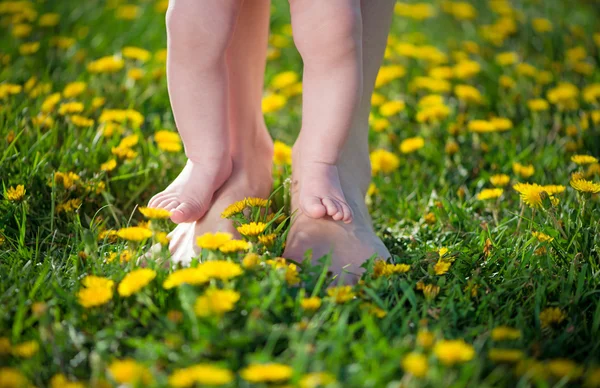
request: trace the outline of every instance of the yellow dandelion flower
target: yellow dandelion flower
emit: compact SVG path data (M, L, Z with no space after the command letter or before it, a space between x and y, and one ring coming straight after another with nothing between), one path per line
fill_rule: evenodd
M492 340L496 341L515 340L520 339L522 335L520 330L511 327L505 326L498 326L491 331L491 336Z
M277 237L277 234L273 233L270 234L258 236L258 241L267 247L269 247L273 244Z
M224 260L212 260L210 261L206 261L198 265L197 269L203 272L207 278L212 279L219 279L225 281L241 275L243 271L240 265L236 263L230 261Z
M110 279L104 277L100 277L92 275L88 275L82 280L82 284L84 287L91 288L112 288L114 285L114 281Z
M30 341L23 342L19 344L12 345L11 351L14 356L22 358L30 358L37 354L39 350L39 345L37 341L32 340Z
M81 102L77 102L73 101L74 102L70 102L62 103L59 108L58 113L62 115L64 115L83 112L82 111L84 110L84 106Z
M571 157L571 161L579 165L598 163L598 159L595 157L588 155L574 155Z
M106 162L101 164L100 168L101 170L102 171L109 172L115 169L117 165L117 161L115 159L111 159Z
M252 244L248 242L241 240L231 240L222 245L219 249L221 252L226 253L233 253L247 251L251 248Z
M553 26L551 21L545 18L533 18L531 21L532 26L535 31L539 33L544 33L549 32L553 30Z
M241 225L236 228L239 233L243 236L250 237L257 236L262 233L263 233L267 225L265 223L261 222L252 222L250 223Z
M115 18L123 20L133 20L139 17L140 11L140 7L136 5L130 4L125 4L119 6L115 11Z
M35 53L39 50L40 46L40 42L30 42L28 43L24 43L19 46L19 53L24 56L29 55L31 55Z
M138 209L146 218L153 219L165 219L170 217L171 216L171 212L167 210L157 208L139 207Z
M495 188L493 189L484 189L480 192L477 195L477 199L480 200L486 200L499 198L503 193L503 189L499 188Z
M290 379L293 372L292 368L286 365L275 363L269 363L265 364L252 364L241 370L240 375L243 379L252 383L281 383Z
M440 291L440 287L436 285L432 284L423 284L421 289L426 299L431 300L435 298L439 293Z
M532 208L541 207L542 203L542 193L545 192L544 187L537 184L523 183L517 183L512 187L519 193L521 198L525 204Z
M492 361L498 363L515 363L519 361L525 357L523 351L516 349L495 348L491 348L488 352L488 358Z
M416 377L420 378L424 377L427 373L428 369L428 364L427 357L420 353L415 352L411 352L404 356L401 363L402 367L405 372L410 374Z
M140 61L141 62L145 62L150 59L151 53L147 50L138 47L130 46L125 46L121 51L124 58L126 58Z
M81 128L85 127L89 127L94 125L95 121L84 116L78 115L70 115L69 118L70 122L76 126Z
M294 84L298 81L299 77L298 73L294 71L285 71L275 75L271 81L270 86L275 89L283 89L289 86Z
M79 291L77 295L79 304L85 308L89 308L103 305L107 303L111 300L113 296L113 292L112 288L104 287L92 287L88 288L83 288Z
M404 110L406 105L404 101L400 100L396 100L394 101L389 101L382 104L379 108L379 112L382 116L387 117L393 116L403 111Z
M320 308L320 307L322 303L321 298L317 297L311 297L307 298L303 298L300 303L302 308L303 309L309 311L314 311Z
M242 260L242 267L248 269L253 268L259 265L260 263L260 256L254 253L248 253Z
M299 388L313 388L331 386L337 382L334 376L326 372L312 372L314 373L309 373L305 375L300 379L299 384Z
M566 315L560 308L556 307L549 307L540 312L539 317L541 325L544 328L549 327L560 324L566 319Z
M127 274L119 284L118 287L118 292L120 296L127 297L131 295L136 293L152 281L156 277L156 273L154 270L147 268L140 268L142 269L137 269Z
M287 99L284 95L275 93L271 93L263 97L261 105L263 114L266 114L276 112L282 109L287 103Z
M119 71L124 68L124 63L123 59L113 56L107 56L98 59L87 64L87 68L88 72L93 73L115 73Z
M424 348L428 349L432 347L434 343L435 338L433 334L429 331L425 330L419 330L417 334L417 336L416 340L418 345Z
M168 275L167 279L163 283L163 289L170 289L178 286L184 284L195 285L199 285L207 283L210 280L206 273L201 269L197 268L184 268L175 271Z
M234 375L230 370L209 364L198 364L185 368L175 370L169 377L168 382L170 386L178 388L191 387L197 384L215 386L230 384L234 380Z
M146 228L138 227L126 227L118 230L117 232L117 236L123 239L130 241L142 241L151 237L152 237L152 231Z
M527 105L530 110L536 112L549 110L549 105L547 101L543 99L539 98L537 99L532 99L527 102Z
M149 370L143 365L132 359L126 359L122 360L115 360L108 366L108 370L113 379L118 383L123 384L140 385L149 385L152 381L152 376Z
M537 232L535 231L531 234L540 242L551 242L555 239L554 238L542 232Z
M393 153L383 149L375 149L370 155L372 174L375 175L381 172L385 174L391 173L398 169L400 164L400 160L397 155Z
M63 94L64 98L71 98L79 96L82 93L86 90L87 86L88 85L84 82L79 81L77 82L72 82L67 84L63 90Z
M229 241L233 240L233 235L229 233L223 232L218 232L214 233L207 232L197 238L197 244L200 248L212 250L217 250L222 246Z
M437 276L438 275L443 275L447 273L451 265L451 262L440 260L434 266L434 270Z
M546 362L546 370L553 376L558 379L577 380L581 375L582 377L584 369L572 360L564 359L553 359Z
M22 200L25 196L26 192L24 185L17 185L16 187L12 186L7 189L4 195L5 199L9 201L13 201L14 202Z
M503 187L507 185L510 181L510 177L508 175L504 174L498 174L490 177L490 182L495 186L499 187Z
M413 138L408 138L402 141L400 145L400 150L403 154L407 154L412 153L424 147L425 143L424 139L421 137L411 137Z
M476 133L484 133L495 132L496 128L492 122L485 120L473 120L469 122L468 127L469 131Z
M592 181L583 179L573 179L570 181L570 185L575 189L580 192L589 193L600 193L600 183L596 183Z
M341 304L345 303L355 298L355 294L352 290L352 286L346 285L344 286L340 286L329 288L327 291L328 296L332 297L336 303Z
M235 305L240 298L240 294L233 290L227 290L213 289L211 288L202 295L197 298L194 307L195 314L201 317L214 316L214 315L219 316L234 309Z
M241 200L234 203L230 205L222 212L221 217L224 218L229 218L235 215L242 213L246 207L246 202L245 200Z
M467 103L475 104L479 104L483 102L483 97L478 89L470 85L456 85L454 89L455 94L460 101Z
M286 165L291 165L292 161L292 148L286 144L280 141L276 140L274 143L274 149L273 160L274 164L279 166Z
M461 339L455 340L442 340L437 343L434 348L433 351L437 358L445 365L449 366L470 361L474 358L475 354L474 348Z
M501 66L507 66L512 65L518 62L519 58L516 52L504 52L496 55L495 59L497 64Z
M535 169L533 165L522 165L521 163L515 162L512 166L513 172L519 176L526 179L530 177L535 173Z
M543 185L542 187L544 191L545 191L550 195L560 194L566 190L566 187L562 185Z
M12 388L13 387L24 387L29 386L29 382L25 376L15 368L7 367L0 367L0 384L2 384L2 387Z

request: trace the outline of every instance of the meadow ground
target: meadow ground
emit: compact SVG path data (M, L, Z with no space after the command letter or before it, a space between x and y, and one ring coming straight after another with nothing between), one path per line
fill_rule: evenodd
M0 1L0 179L3 185L0 203L0 387L37 386L70 387L126 384L144 386L337 386L341 387L486 386L600 386L600 257L599 253L600 131L600 32L595 1L436 1L429 3L397 3L392 31L373 101L370 135L373 182L366 199L378 232L394 256L390 261L368 260L362 280L356 286L334 287L326 273L327 257L295 264L280 257L290 221L285 182L290 172L290 149L300 124L301 61L293 45L286 1L273 2L268 67L263 106L268 127L278 142L275 147L274 192L269 201L254 199L238 204L228 212L245 236L236 241L222 235L206 235L198 242L204 249L190 269L166 268L167 249L143 269L135 263L152 243L165 242L172 225L162 212L138 208L176 176L185 160L169 106L165 76L165 1L83 1Z

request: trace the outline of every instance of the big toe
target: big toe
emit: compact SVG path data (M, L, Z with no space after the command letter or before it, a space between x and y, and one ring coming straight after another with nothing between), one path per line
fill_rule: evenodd
M175 223L193 222L201 218L204 214L204 207L198 204L190 202L184 202L177 206L171 213L171 220Z
M324 217L327 213L327 209L323 204L320 198L315 196L310 196L304 198L301 202L301 206L304 213L308 216L312 218L320 218Z

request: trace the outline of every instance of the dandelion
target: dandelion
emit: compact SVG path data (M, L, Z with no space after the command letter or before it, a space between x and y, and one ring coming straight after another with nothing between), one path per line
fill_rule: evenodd
M118 286L118 292L120 296L127 297L131 295L136 293L152 281L156 277L156 273L154 270L147 268L140 268L142 269L137 269L127 274L123 279Z
M123 239L130 241L142 241L152 237L152 231L146 228L141 227L137 226L138 227L128 227L122 228L117 231L117 236Z
M329 386L336 383L336 380L334 376L326 372L315 372L304 375L300 380L299 383L299 388L313 388Z
M293 371L291 367L283 364L273 363L269 363L265 364L252 364L241 370L240 375L243 379L252 383L281 383L290 379Z
M340 286L329 288L327 291L328 296L332 297L335 302L339 304L343 304L355 298L355 294L352 290L351 286L345 285L347 286Z
M230 205L222 212L221 217L224 218L230 218L234 216L243 212L246 207L246 203L245 200L241 200L234 203Z
M499 198L503 193L503 189L499 188L495 188L493 189L484 189L479 193L477 195L477 199L480 200L486 200Z
M571 157L571 161L579 165L598 163L598 159L595 157L588 155L574 155Z
M128 4L124 4L126 5L120 5L115 11L115 16L117 19L126 20L132 20L136 19L139 15L140 11L140 7L136 5Z
M459 100L466 103L475 104L479 104L483 102L483 98L479 90L473 86L467 85L456 85L454 91L455 94Z
M229 233L223 232L218 232L214 233L207 232L197 238L197 244L200 248L212 250L217 250L227 242L233 240L233 235Z
M240 294L233 290L229 290L209 289L202 295L197 298L194 307L195 314L201 317L205 317L214 315L219 316L234 309L235 305L240 298Z
M554 238L542 232L535 232L535 231L531 234L540 242L551 242L555 239Z
M445 365L450 366L472 360L475 354L474 348L461 339L455 340L442 340L437 343L434 348L433 351L437 358Z
M266 224L262 222L249 222L251 223L241 225L236 228L239 233L243 236L250 237L258 236L259 234L263 233L266 227Z
M488 358L492 361L498 363L515 363L519 361L525 357L523 351L515 349L493 348L488 351Z
M84 106L81 102L77 102L73 101L74 102L70 102L62 103L59 108L58 113L62 115L64 115L83 112L82 111L84 110Z
M592 194L600 193L600 184L592 181L583 179L582 178L580 179L572 179L570 182L571 187L575 189L580 192L589 193L594 193Z
M434 336L430 331L424 330L420 330L418 331L416 340L418 345L424 348L428 349L432 347L434 343Z
M291 165L292 161L292 151L291 147L280 141L276 140L274 143L274 149L273 160L274 164L279 166L286 165Z
M542 328L546 328L554 326L559 324L563 322L566 317L566 315L560 308L556 307L549 307L540 312L539 317Z
M553 376L558 379L576 380L583 375L583 367L579 366L573 361L566 359L555 359L549 360L546 364L546 370Z
M498 187L503 187L507 185L510 181L510 177L508 175L504 174L498 174L490 177L490 183L495 186Z
M130 46L125 46L121 51L124 58L126 58L140 61L141 62L145 62L149 60L151 55L149 51L138 47Z
M268 247L272 246L277 237L277 234L273 233L270 234L258 236L258 241L267 247Z
M298 81L299 75L294 71L287 71L276 74L273 78L270 84L271 87L275 89L283 89L294 84Z
M535 169L533 165L523 165L517 162L512 165L513 172L523 178L527 178L531 177L534 173Z
M230 261L224 260L212 260L210 261L206 261L198 265L197 269L203 272L205 276L209 279L219 279L223 281L229 280L242 274L243 271L239 264Z
M406 355L402 360L401 365L405 372L410 374L416 377L420 378L424 377L427 373L428 369L428 364L427 357L420 353L415 352L411 352Z
M115 73L121 70L124 66L124 61L120 58L112 56L107 56L98 59L87 64L87 69L91 74L97 73Z
M379 108L379 113L384 117L388 117L393 116L401 112L405 109L405 102L400 100L395 100L397 101L389 101L382 104Z
M260 258L257 254L253 253L248 253L242 260L242 266L247 269L256 267L260 262Z
M152 376L149 370L143 365L132 359L126 359L122 360L115 360L108 366L108 370L113 379L118 383L135 385L139 384L148 385L152 382Z
M139 207L138 209L146 218L151 219L165 219L170 217L171 216L171 212L167 210L158 208Z
M543 190L549 195L552 196L556 194L559 194L565 191L566 189L566 187L562 185L546 185L542 186Z
M250 249L252 245L248 242L241 240L231 240L221 245L223 246L220 246L219 250L224 253L233 253L246 251Z
M551 22L547 19L543 18L533 18L531 22L534 30L539 33L544 33L549 32L553 30L553 26Z
M321 299L318 297L311 297L307 298L303 298L301 301L301 305L302 309L309 311L314 311L320 308L320 307L322 303Z
M230 384L234 380L234 375L230 370L209 364L197 364L186 368L175 370L168 378L169 386L176 387L191 387L197 384L215 386Z
M370 156L372 173L375 175L381 172L385 174L391 173L397 170L399 166L400 162L399 158L393 153L383 149L378 149L371 152Z
M261 105L263 114L273 113L278 111L282 109L287 103L287 99L284 95L280 94L273 93L263 97Z
M495 341L515 340L521 338L521 331L517 329L511 327L505 326L498 326L491 331L491 338Z
M39 352L39 345L37 341L32 340L30 341L23 342L19 344L12 345L11 351L14 356L27 359L32 357Z
M527 105L530 110L535 112L544 111L545 111L549 109L549 105L547 101L543 99L537 98L539 99L532 99L527 102Z
M17 369L9 367L0 367L0 386L9 388L16 387L24 387L29 385L27 378L22 374Z
M402 141L400 145L400 150L403 154L407 154L412 153L424 147L425 142L423 138L421 137L415 137L411 138L408 138Z
M7 189L4 195L5 199L9 201L15 202L20 201L25 197L26 191L24 187L24 185L17 185L16 187L12 186Z
M451 263L450 262L439 260L434 266L434 268L435 274L439 276L447 273L451 265Z
M175 271L168 275L166 279L163 284L163 288L167 290L178 286L183 284L198 285L205 284L210 280L206 273L202 269L196 268L184 268Z
M542 193L545 192L544 188L538 184L522 183L517 183L512 187L519 193L522 200L527 205L532 208L537 208L542 206Z
M113 292L112 287L92 287L88 288L84 288L79 291L77 295L80 306L81 305L85 308L95 307L103 305L107 303L111 300L113 296Z

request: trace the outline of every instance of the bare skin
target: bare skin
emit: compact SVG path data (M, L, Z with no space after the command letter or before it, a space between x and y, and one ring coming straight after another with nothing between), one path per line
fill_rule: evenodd
M361 5L362 16L363 88L358 108L350 124L349 131L338 158L331 164L328 160L329 167L335 168L344 201L352 213L352 223L345 223L326 216L317 220L312 215L307 215L301 203L304 195L300 194L304 182L315 181L316 177L303 173L304 155L312 155L312 151L300 138L294 147L293 164L292 206L296 215L291 227L283 257L301 261L307 250L311 250L313 259L332 253L332 271L337 274L347 271L357 276L346 276L343 280L353 282L362 271L359 266L373 254L383 258L389 257L389 253L380 239L375 235L364 199L371 177L368 143L368 117L370 109L370 99L385 47L394 0L362 0ZM217 230L232 231L232 226L220 218L220 211L229 204L246 196L268 196L268 184L251 192L247 184L261 178L253 175L251 179L242 179L239 184L225 185L214 198L213 207L202 220L191 224L181 224L173 231L170 249L174 258L191 257L195 243L195 237L207 231L213 232ZM238 142L237 153L258 155L252 143ZM262 76L260 66L244 70L246 80ZM255 40L247 33L238 36L239 47L244 47ZM254 125L254 138L265 139L264 125ZM252 106L254 100L245 100L246 96L233 99L241 106ZM325 184L332 188L336 182L331 183L331 172L324 171ZM242 171L236 172L235 157L232 176L249 176ZM256 17L248 25L255 26L259 24ZM244 67L242 61L231 61L240 65L240 72ZM246 132L232 133L232 139ZM244 6L238 24L243 22ZM255 117L254 108L244 108L254 112L250 117ZM258 144L271 144L262 139ZM243 170L244 163L238 163L239 169ZM217 208L217 200L222 199ZM239 117L246 115L238 112ZM230 112L230 117L237 115Z
M284 257L301 261L306 251L311 249L313 258L318 258L328 253L332 253L332 272L340 275L343 271L350 273L342 280L346 282L354 282L363 271L360 267L365 260L374 255L387 259L390 255L380 238L376 236L364 200L371 178L368 143L368 120L370 109L370 99L386 45L386 40L389 29L394 0L361 0L362 27L363 89L359 107L351 123L348 138L343 147L338 162L334 164L338 172L342 190L354 216L352 224L346 224L327 219L314 220L306 215L301 204L302 198L300 192L302 185L303 174L293 166L293 177L292 204L297 213L288 236ZM305 150L303 142L297 142L294 148L294 155L301 155Z

